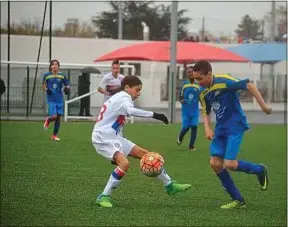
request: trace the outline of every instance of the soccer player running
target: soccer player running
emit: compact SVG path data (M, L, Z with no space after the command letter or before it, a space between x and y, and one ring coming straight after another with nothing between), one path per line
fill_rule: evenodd
M104 94L104 102L108 100L112 95L116 93L121 86L121 81L123 80L124 76L125 75L120 74L120 65L118 60L116 60L112 62L112 67L111 72L105 75L104 76L101 81L99 85L98 90L100 93Z
M249 129L245 114L241 108L238 90L246 90L250 92L257 101L261 108L266 114L270 114L272 110L265 103L260 93L254 84L250 83L248 79L240 80L228 75L212 75L212 68L209 62L205 61L199 61L193 66L194 70L193 77L198 81L199 85L206 88L200 94L200 100L203 109L205 132L207 138L211 140L210 149L210 165L221 182L223 187L233 200L229 203L220 207L223 209L242 208L246 207L244 199L235 185L227 170L242 172L256 175L263 191L267 189L268 183L267 167L262 164L255 164L247 161L237 160L237 156L242 140L245 131ZM211 107L216 115L216 124L214 134L210 127L210 117Z
M140 95L142 84L141 80L135 76L127 76L122 80L121 87L122 91L116 94L103 104L92 133L92 142L97 152L107 159L115 162L117 166L113 171L102 193L96 198L96 203L102 207L113 207L110 198L113 190L118 187L123 177L127 172L129 168L129 163L127 156L139 159L149 151L142 148L125 138L124 138L118 134L125 123L125 117L130 116L134 116L146 118L153 118L162 121L166 124L168 124L168 120L166 116L162 114L135 108L133 103ZM158 179L163 182L166 191L169 196L185 190L192 186L189 184L178 184L172 181L169 175L163 170L157 178Z
M187 68L187 75L188 79L183 82L180 92L180 101L182 105L182 127L180 132L178 136L177 142L180 146L183 140L185 135L189 130L191 127L191 135L190 139L189 148L190 151L194 151L196 150L195 146L194 146L197 135L197 131L199 115L199 105L198 103L200 90L200 86L194 82L193 75L193 67L191 66Z
M64 84L64 91L66 95L70 93L70 87L69 82L67 78L63 73L59 71L60 64L58 60L51 60L49 68L49 72L45 73L43 77L42 86L43 89L46 93L46 97L48 106L48 113L49 117L47 117L44 123L44 130L48 130L49 124L53 121L55 121L54 126L54 130L53 134L51 138L53 140L59 141L61 139L57 135L60 128L60 123L61 115L63 115L64 107L64 102L62 90Z

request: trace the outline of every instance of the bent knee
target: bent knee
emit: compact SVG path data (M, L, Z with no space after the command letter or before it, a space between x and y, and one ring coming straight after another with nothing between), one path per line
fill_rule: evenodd
M223 168L223 160L222 162L221 158L217 157L212 157L210 160L210 165L213 170L217 173L221 171Z
M130 164L127 158L126 160L122 160L118 163L117 164L121 170L124 170L122 171L127 172L130 166Z
M128 171L130 165L129 161L122 153L118 152L117 151L114 155L113 160L114 158L114 161L120 168L121 169L126 172Z

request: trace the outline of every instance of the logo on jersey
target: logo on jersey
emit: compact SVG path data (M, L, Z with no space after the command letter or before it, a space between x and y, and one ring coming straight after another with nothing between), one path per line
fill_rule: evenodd
M125 123L125 117L124 115L120 115L113 124L112 127L116 132L117 135L121 130L123 127Z
M226 108L227 107L223 107L221 110L220 105L220 103L216 101L211 104L213 105L211 105L215 114L217 119L220 120L224 115Z
M188 98L189 100L193 100L194 96L193 94L189 94Z
M57 88L57 84L55 82L53 85L54 90L55 89Z
M213 102L212 105L212 107L214 111L218 111L220 108L220 103L218 102Z

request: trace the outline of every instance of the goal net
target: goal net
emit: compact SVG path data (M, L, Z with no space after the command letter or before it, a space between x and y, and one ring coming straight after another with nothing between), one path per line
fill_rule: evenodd
M41 117L47 115L47 107L45 95L41 87L43 74L48 71L49 62L33 62L5 61L1 60L1 77L7 86L6 91L1 97L1 106L2 112L5 111L10 115L29 116L37 116ZM64 73L68 78L70 82L71 91L68 96L64 96L65 98L64 120L67 121L71 120L75 121L80 120L95 120L103 103L103 94L97 92L98 87L101 80L105 74L111 71L111 64L90 64L64 63L60 62L60 71ZM135 74L135 66L122 64L124 65L120 65L120 73L124 75ZM85 88L81 88L80 83L83 85L83 76L85 73ZM83 112L82 108L83 102L85 107ZM133 123L134 119L128 119ZM87 110L87 99L89 110Z

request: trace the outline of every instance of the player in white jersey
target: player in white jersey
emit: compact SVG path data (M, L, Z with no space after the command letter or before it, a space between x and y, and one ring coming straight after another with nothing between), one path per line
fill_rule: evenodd
M101 81L99 85L98 90L100 93L104 94L104 102L108 100L114 93L116 93L118 88L121 87L121 81L122 81L124 77L125 76L119 73L120 69L120 65L118 60L114 60L112 64L112 68L111 72L105 75L104 76Z
M122 80L121 87L121 91L113 96L107 101L103 105L101 109L92 133L92 142L97 152L98 153L107 159L113 161L117 166L113 171L102 193L97 198L96 203L103 207L112 207L112 203L110 201L110 197L114 189L117 188L121 181L121 179L129 169L129 162L126 156L130 156L139 159L149 151L142 148L125 138L119 135L120 132L125 123L125 117L130 116L134 116L148 118L153 118L162 121L166 124L168 124L168 120L166 116L162 114L135 108L133 101L139 97L142 86L141 80L135 76L127 76ZM163 170L161 174L157 178L163 182L166 191L169 196L185 190L191 187L191 184L178 184L172 181L169 175Z

